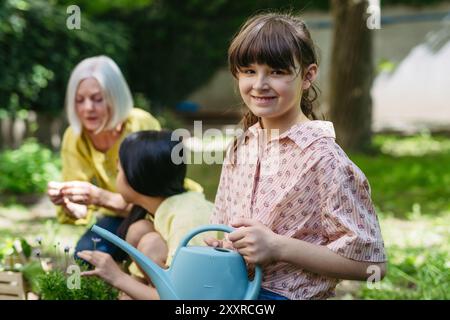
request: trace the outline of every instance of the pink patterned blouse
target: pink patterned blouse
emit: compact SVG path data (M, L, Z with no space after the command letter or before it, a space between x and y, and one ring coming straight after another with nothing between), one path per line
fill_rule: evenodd
M229 150L223 166L211 223L229 224L234 217L242 217L256 219L264 224L276 233L326 247L347 258L360 261L377 262L386 262L385 251L378 220L370 195L370 186L363 172L353 163L336 143L334 128L331 122L315 120L293 126L279 137L268 142L262 142L265 136L258 122L248 129L234 154ZM334 290L339 280L304 270L292 264L278 262L265 267L262 287L291 299L325 299L334 295Z

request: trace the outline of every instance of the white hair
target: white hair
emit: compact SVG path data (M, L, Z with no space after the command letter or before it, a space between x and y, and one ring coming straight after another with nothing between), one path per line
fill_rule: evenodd
M75 100L76 92L81 81L88 78L95 78L98 82L101 88L103 96L110 112L110 117L103 126L97 130L97 133L105 129L108 130L112 129L127 118L134 105L130 90L122 73L116 63L109 57L102 55L84 59L75 67L71 74L66 91L66 107L68 119L70 125L76 134L80 134L82 127L80 120L77 115L75 108Z

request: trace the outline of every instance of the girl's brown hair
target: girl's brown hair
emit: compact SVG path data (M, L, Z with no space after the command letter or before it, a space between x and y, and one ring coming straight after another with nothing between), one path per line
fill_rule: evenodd
M257 15L251 18L241 27L240 31L236 34L231 43L228 52L228 61L230 70L234 77L237 78L239 71L242 67L247 67L253 63L262 64L266 64L272 68L286 70L296 70L295 62L300 63L301 76L304 77L304 72L309 65L318 63L315 47L305 23L299 18L291 14L269 13ZM317 99L318 93L318 88L312 84L309 89L303 91L300 106L303 113L308 117L312 119L317 119L313 111L313 102ZM245 131L260 120L248 109L241 122Z

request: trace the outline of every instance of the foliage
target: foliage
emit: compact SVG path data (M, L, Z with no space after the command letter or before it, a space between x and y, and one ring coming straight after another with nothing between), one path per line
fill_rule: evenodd
M11 268L9 267L15 268L15 265L9 266L7 260L14 262L21 259L25 262L30 258L32 249L31 245L27 241L27 240L22 237L14 238L9 237L3 240L0 244L0 267L3 268Z
M356 154L350 155L351 159L359 166L368 178L372 191L372 198L379 209L386 214L406 218L418 211L428 215L435 215L441 212L450 211L450 189L446 186L450 186L450 172L445 164L450 162L450 156L449 139L444 137L435 137L423 134L410 137L401 137L381 135L375 137L374 142L381 152L373 156Z
M25 280L25 282L31 291L35 293L38 293L40 289L39 286L39 277L45 274L40 262L38 261L30 261L30 262L24 265L20 270L22 273Z
M58 157L52 153L52 151L39 144L35 140L31 139L23 143L19 149L13 150L6 150L0 153L0 193L13 193L17 194L32 193L37 193L44 192L48 181L58 179L60 170L60 161Z
M86 57L101 54L107 54L117 61L119 65L124 63L126 49L128 44L123 26L112 22L95 20L95 24L83 15L81 30L69 30L66 26L66 20L69 16L66 12L66 8L44 0L7 0L0 2L0 62L2 69L0 76L0 109L6 109L13 113L20 109L29 108L43 112L58 112L63 108L64 102L65 87L71 71L80 60Z
M116 300L118 296L118 291L101 279L97 277L81 277L80 282L80 289L69 289L67 283L67 278L63 271L59 270L54 270L40 276L38 281L39 285L39 292L42 300ZM87 270L87 267L81 265L81 270Z
M152 114L158 121L163 129L175 130L175 129L184 127L183 121L178 118L174 113L174 112L167 108L157 108L159 109L154 108L144 94L140 93L135 93L134 98L135 106L145 110Z
M20 237L18 238L9 238L3 239L0 243L0 270L8 270L18 272L22 272L25 282L30 288L32 291L37 292L38 289L37 284L37 277L44 273L40 264L38 261L33 261L31 256L32 252L32 247L26 239Z
M70 30L66 27L67 7L74 2L70 0L6 0L0 2L0 62L2 69L0 76L0 109L6 109L13 113L21 109L30 109L57 114L63 109L66 84L71 71L79 61L89 56L104 54L111 56L118 64L126 76L132 90L143 93L160 108L174 105L209 80L218 68L226 65L226 52L229 40L246 18L255 13L267 10L291 10L302 13L307 10L329 10L329 0L312 1L274 0L235 1L229 0L202 1L194 0L183 1L169 0L76 0L81 10L81 30ZM385 0L381 4L421 4L421 0Z
M450 258L447 252L440 250L431 250L423 248L409 248L407 249L389 248L388 260L397 260L399 262L390 262L388 266L388 272L386 278L382 280L380 289L369 289L364 287L360 294L361 298L366 299L389 299L387 300L399 299L403 300L408 299L437 299L446 300L450 299Z
M385 218L381 220L381 226L388 253L388 263L387 274L380 284L380 289L362 288L357 298L371 299L450 299L450 213L432 217L418 214L413 219L406 221L393 218Z

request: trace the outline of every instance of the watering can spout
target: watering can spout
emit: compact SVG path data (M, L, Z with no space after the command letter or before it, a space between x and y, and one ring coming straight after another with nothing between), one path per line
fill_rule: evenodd
M114 234L95 225L90 229L103 238L109 241L123 250L137 263L150 278L155 286L159 294L161 299L168 300L176 300L178 298L174 291L171 283L166 271L161 268L155 263L134 247Z

